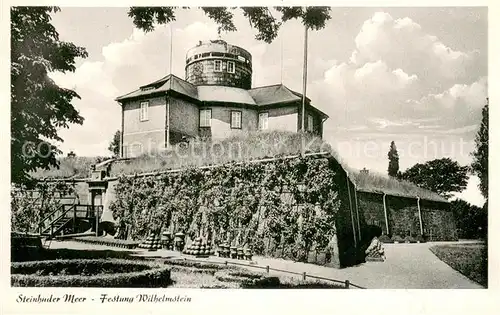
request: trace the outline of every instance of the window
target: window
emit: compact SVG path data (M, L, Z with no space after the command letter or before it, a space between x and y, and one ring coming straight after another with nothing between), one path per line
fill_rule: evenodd
M141 102L140 105L140 121L147 121L148 119L148 114L149 102L145 101L147 102Z
M312 115L308 115L307 118L307 131L312 132L313 132L314 128L314 120Z
M231 111L231 116L230 125L232 129L241 129L242 127L242 112L240 111Z
M228 61L227 64L227 72L231 73L235 73L235 63L232 61Z
M268 113L266 112L259 114L259 124L258 126L259 130L267 130L268 128Z
M210 127L211 125L211 109L204 109L200 110L200 119L199 123L200 127Z
M214 63L214 71L218 72L222 72L222 61L220 60L215 60Z

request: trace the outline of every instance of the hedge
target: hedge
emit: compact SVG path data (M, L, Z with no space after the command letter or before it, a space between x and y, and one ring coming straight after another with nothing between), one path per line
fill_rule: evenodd
M110 238L91 236L88 236L84 237L74 237L73 240L79 242L94 244L102 245L106 245L116 247L131 249L135 249L141 243L137 241L136 241L116 239Z
M14 263L11 264L11 285L15 287L105 287L124 288L167 287L171 282L169 268L158 264L125 260L87 259L78 259L76 260L59 260L37 261ZM64 272L68 270L76 274L51 274L51 272L57 271ZM105 273L91 274L97 271ZM117 273L116 268L120 271L122 273ZM85 275L86 271L91 273Z

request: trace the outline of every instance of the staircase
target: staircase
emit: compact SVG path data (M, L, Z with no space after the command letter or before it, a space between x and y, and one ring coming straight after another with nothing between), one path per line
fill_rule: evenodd
M40 234L48 239L52 239L57 236L63 235L66 230L73 234L80 233L79 227L82 226L78 223L85 222L91 225L94 230L98 224L98 220L102 214L103 208L102 206L83 205L74 203L72 204L61 204L58 208L41 220L39 227Z

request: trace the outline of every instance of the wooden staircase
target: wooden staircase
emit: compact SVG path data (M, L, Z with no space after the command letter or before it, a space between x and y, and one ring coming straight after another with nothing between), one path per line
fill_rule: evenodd
M83 204L72 203L74 204L61 204L58 208L41 220L39 227L39 233L48 239L52 239L57 236L64 234L64 232L69 230L71 234L81 232L77 230L79 221L88 221L94 228L98 226L98 222L103 210L103 206L81 205Z

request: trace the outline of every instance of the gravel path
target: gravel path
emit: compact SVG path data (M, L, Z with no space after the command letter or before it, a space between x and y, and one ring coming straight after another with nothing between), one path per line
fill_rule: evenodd
M264 266L268 265L273 268L301 273L305 271L309 274L313 275L341 280L348 280L352 283L368 288L387 289L419 289L430 288L434 289L475 288L483 288L482 286L470 280L437 258L429 249L434 243L426 243L422 244L384 244L387 260L383 262L369 262L353 267L338 269L278 259L259 257L253 257L254 265ZM62 242L52 242L50 248L56 248L105 250L116 249L106 246L92 245L69 241ZM170 257L179 256L179 253L165 250L150 252L143 250L134 250L135 255L155 257ZM206 260L223 261L227 259L212 257ZM276 272L272 272L271 274L283 274ZM124 250L116 248L117 251Z

